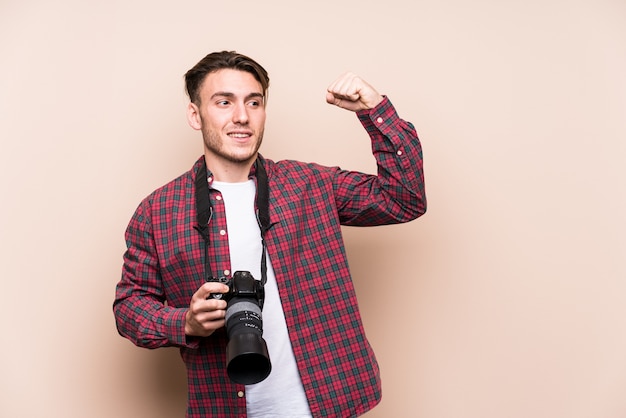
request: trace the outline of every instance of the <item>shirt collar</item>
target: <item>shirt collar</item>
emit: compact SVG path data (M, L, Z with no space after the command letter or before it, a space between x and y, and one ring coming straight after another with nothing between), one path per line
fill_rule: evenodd
M194 180L198 173L200 165L205 164L205 159L204 155L197 160L192 169ZM251 166L250 172L248 176L249 179L253 179L256 183L256 179L257 161ZM211 171L207 166L207 180L210 188L212 184L214 179ZM258 153L258 158L264 161L264 158Z

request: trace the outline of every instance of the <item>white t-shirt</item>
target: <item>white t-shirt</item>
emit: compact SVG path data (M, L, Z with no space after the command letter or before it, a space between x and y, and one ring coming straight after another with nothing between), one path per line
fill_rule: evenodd
M263 325L263 337L267 343L272 369L270 375L263 381L246 387L247 414L249 418L275 418L279 417L300 418L310 418L311 414L297 367L288 334L284 313L278 291L275 275L268 255L267 262L267 281L265 287L265 300L262 313ZM211 187L221 192L226 212L229 246L231 261L231 271L249 271L257 281L261 279L261 266L262 247L260 230L255 213L255 185L253 179L243 183L227 183L214 181Z

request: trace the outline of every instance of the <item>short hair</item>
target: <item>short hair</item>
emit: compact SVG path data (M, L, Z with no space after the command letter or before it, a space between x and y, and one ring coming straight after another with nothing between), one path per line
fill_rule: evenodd
M260 83L266 100L269 86L269 77L267 72L262 66L252 59L242 54L232 51L222 51L220 52L214 52L207 55L185 74L186 91L191 101L196 104L200 104L200 99L199 92L203 82L209 74L222 69L231 69L248 72Z

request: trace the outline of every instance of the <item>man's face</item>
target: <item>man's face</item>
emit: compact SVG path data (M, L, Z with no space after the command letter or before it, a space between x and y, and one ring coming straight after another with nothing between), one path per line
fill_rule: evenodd
M254 161L263 138L265 120L266 116L264 98L261 85L251 73L227 68L208 74L200 88L200 102L198 106L192 103L189 106L188 118L191 126L202 131L205 148L205 155L215 163L225 163L248 164Z

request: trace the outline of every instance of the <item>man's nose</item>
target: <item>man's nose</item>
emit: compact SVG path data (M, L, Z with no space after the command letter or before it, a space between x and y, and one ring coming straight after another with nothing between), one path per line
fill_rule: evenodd
M245 124L248 122L248 113L245 104L241 103L242 104L237 104L234 106L233 113L233 121L234 123Z

